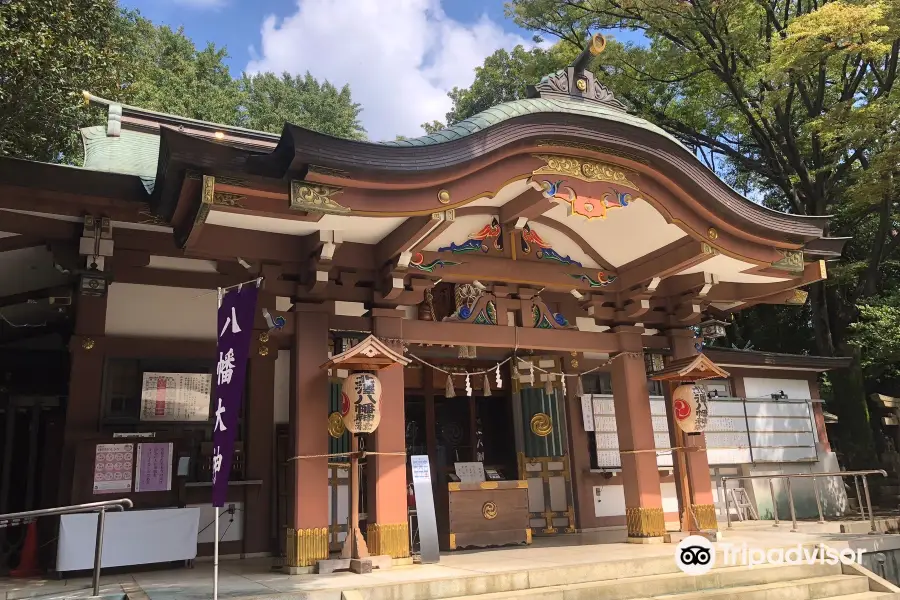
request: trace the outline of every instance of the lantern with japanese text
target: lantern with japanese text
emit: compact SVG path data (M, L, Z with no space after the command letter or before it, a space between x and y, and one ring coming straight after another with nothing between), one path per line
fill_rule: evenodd
M702 389L694 385L680 385L673 391L672 403L674 418L680 429L686 433L702 433L706 428L708 417L708 404L706 395Z
M342 386L342 397L341 414L345 427L352 433L373 433L380 422L382 385L378 377L371 373L360 372L349 375L345 380Z

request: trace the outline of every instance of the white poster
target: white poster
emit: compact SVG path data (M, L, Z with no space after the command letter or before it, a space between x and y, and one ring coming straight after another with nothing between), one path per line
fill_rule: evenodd
M132 491L133 453L133 444L96 444L93 492L95 494L114 494Z
M486 479L483 463L479 462L454 462L456 476L457 475L461 482L484 482Z
M587 432L592 432L595 430L594 423L594 417L593 398L591 394L583 394L580 398L582 410L583 422L584 430Z
M141 421L206 421L209 417L210 394L212 381L212 374L168 373L145 372L142 378Z

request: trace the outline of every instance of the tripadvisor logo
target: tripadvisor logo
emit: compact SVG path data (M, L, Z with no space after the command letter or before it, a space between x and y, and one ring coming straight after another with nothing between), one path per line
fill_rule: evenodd
M689 575L702 575L708 573L715 566L716 551L712 544L707 538L695 535L693 536L688 536L681 541L676 548L675 561L680 570Z
M822 545L816 547L799 545L791 547L765 548L753 548L744 543L740 545L720 544L718 550L707 538L700 536L688 536L681 541L676 548L675 559L676 564L681 571L690 575L702 575L708 573L718 562L723 566L740 566L745 565L749 568L767 564L774 565L825 564L829 565L844 564L861 564L863 551L848 548L840 550Z

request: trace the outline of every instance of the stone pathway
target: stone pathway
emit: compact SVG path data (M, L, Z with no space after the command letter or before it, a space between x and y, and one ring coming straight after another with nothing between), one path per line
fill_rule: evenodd
M559 568L569 565L643 559L673 555L674 547L668 544L629 544L610 541L623 538L623 530L593 534L580 534L548 539L536 538L533 546L494 549L485 551L462 551L442 554L440 564L403 566L364 575L345 573L291 576L270 570L271 559L258 559L225 561L220 564L219 597L224 599L341 600L341 590L407 582L433 580L451 580L481 574L493 574L498 577L512 576L517 572ZM128 593L129 600L205 600L212 597L212 563L198 561L193 569L149 571L101 577L102 596L112 599L121 599ZM790 522L776 529L770 521L736 523L730 531L721 524L725 543L740 544L745 543L752 547L775 547L822 541L835 546L855 546L877 537L840 533L840 523L800 523L800 532L790 533ZM86 598L91 596L89 577L57 581L26 581L6 580L0 583L0 600Z

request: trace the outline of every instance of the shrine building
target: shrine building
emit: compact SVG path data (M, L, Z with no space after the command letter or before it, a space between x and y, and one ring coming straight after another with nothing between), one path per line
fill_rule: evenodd
M657 540L670 531L713 531L729 509L717 483L722 475L835 470L816 377L849 361L732 349L720 342L733 313L758 304L803 305L806 285L827 279L826 262L839 257L845 240L826 236L827 218L779 213L739 195L669 133L629 111L585 66L599 38L572 65L533 84L526 99L504 103L424 137L377 143L338 139L287 123L279 136L125 106L85 93L85 102L107 123L83 129L84 161L81 168L0 157L0 351L7 365L42 364L42 369L9 368L5 386L5 449L29 468L2 476L0 511L129 497L140 512L200 506L196 544L201 555L212 553L210 489L218 288L262 278L226 514L221 517L223 555L282 557L286 566L303 570L339 549L347 530L349 437L339 415L343 369L321 367L371 334L410 364L381 370L380 426L363 438L361 518L370 553L405 560L416 543L409 455L428 455L440 546L444 550L533 542L535 537L607 530L633 542ZM705 412L696 434L678 430L672 397L677 385L696 380ZM743 487L762 515L773 508L767 485ZM150 467L132 453L153 443L155 484L130 469ZM796 488L797 510L815 513L813 497ZM157 394L160 373L172 381L163 399ZM840 498L826 498L826 510L839 510Z

